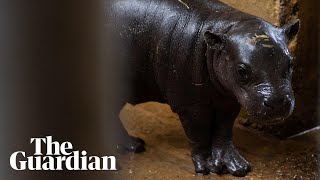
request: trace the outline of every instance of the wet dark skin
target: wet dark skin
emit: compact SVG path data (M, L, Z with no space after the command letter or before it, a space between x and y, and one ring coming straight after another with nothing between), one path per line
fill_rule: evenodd
M245 176L251 169L250 164L238 153L232 142L232 126L241 106L254 118L264 123L280 121L286 118L292 113L295 101L291 83L293 61L288 49L288 44L298 33L300 22L296 21L282 27L276 27L260 18L247 14L215 0L106 0L107 28L114 28L115 36L120 45L117 52L127 61L127 68L129 72L120 81L130 85L130 92L119 104L116 115L126 102L134 104L150 101L155 101L168 103L173 111L178 113L192 149L192 159L195 166L195 172L199 175L205 175L211 172L221 174L227 171L236 176ZM134 152L140 152L145 150L143 140L129 136L120 123L117 130L123 134L124 140L118 143L118 148Z

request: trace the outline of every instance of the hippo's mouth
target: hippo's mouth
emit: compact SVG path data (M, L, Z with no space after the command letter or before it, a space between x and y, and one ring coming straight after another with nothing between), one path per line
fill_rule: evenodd
M276 113L272 111L264 110L266 111L258 111L255 109L254 109L251 111L247 110L249 109L244 108L247 112L250 118L251 119L256 120L254 121L260 124L266 125L275 124L280 124L284 122L291 114L291 112L288 112ZM263 109L265 109L264 107Z
M280 124L284 122L286 118L275 118L266 120L262 120L260 119L254 118L255 122L256 122L263 125L269 125L276 124Z

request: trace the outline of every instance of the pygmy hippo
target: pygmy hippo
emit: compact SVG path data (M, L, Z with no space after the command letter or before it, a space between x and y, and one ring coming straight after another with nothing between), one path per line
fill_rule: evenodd
M299 30L300 24L299 19L282 27L277 27L258 17L242 12L216 0L106 0L105 4L106 16L106 27L113 30L114 45L118 56L116 62L120 62L118 71L124 70L117 81L125 90L119 90L119 93L126 91L118 100L119 102L114 114L114 119L121 123L118 117L118 113L126 102L134 104L150 101L156 101L169 104L172 110L178 114L192 149L191 153L196 172L199 176L211 173L221 174L226 170L234 176L245 176L251 169L250 165L238 152L235 148L232 141L232 128L241 106L247 111L250 116L264 123L280 121L288 117L293 111L295 102L291 82L293 67L293 59L288 50L288 44L295 37ZM117 147L133 152L141 152L145 150L143 140L136 137L129 136L122 124L118 124L118 130L122 137Z

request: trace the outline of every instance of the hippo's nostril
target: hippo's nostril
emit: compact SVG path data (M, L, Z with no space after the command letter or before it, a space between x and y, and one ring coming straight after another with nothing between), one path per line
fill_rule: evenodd
M264 106L269 108L272 109L274 108L266 101L264 101L263 104Z
M279 103L279 107L280 106L288 107L286 106L290 105L290 99L286 96L287 97L280 98L278 102Z
M291 103L290 99L286 99L288 98L284 99L283 104L286 108L287 107L291 105Z
M274 99L270 98L272 99L264 99L263 104L266 107L273 110L275 109L282 108L286 108L290 106L291 106L291 104L290 99L286 98L282 98Z

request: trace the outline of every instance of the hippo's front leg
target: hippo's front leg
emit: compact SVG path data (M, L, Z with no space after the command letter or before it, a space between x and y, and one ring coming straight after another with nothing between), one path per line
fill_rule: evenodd
M211 140L212 125L214 116L214 112L213 112L211 107L207 105L202 105L196 104L198 105L194 105L187 107L185 107L177 111L184 129L187 136L192 149L191 153L193 162L195 167L195 171L197 175L206 175L211 171L207 167L207 161L210 157L211 151L211 144L212 138Z
M232 141L232 129L234 121L239 112L240 107L235 107L227 110L217 111L214 124L212 138L212 159L208 161L208 167L211 172L219 174L223 173L224 169L222 168L226 167L228 171L232 174L236 176L245 176L251 169L250 165L238 152L235 148Z

